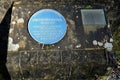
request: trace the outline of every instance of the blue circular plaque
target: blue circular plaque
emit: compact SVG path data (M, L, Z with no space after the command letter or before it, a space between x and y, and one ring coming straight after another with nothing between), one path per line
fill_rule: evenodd
M40 10L33 14L30 19L28 23L28 30L32 38L38 42L44 44L53 44L58 42L65 36L67 29L66 21L62 15L58 12L52 9L43 9L41 10Z

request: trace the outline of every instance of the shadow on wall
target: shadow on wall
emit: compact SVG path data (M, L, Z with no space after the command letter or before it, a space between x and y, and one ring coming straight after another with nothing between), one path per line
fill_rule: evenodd
M1 23L0 24L0 80L11 80L10 76L6 67L7 55L8 41L9 32L11 19L12 9L14 3L13 2L10 8L9 8L4 17Z

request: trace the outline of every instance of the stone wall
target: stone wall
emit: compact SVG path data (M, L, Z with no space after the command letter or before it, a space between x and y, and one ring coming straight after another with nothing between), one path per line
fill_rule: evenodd
M60 2L59 3L55 1L56 2L46 2L48 3L42 2L33 2L35 3L30 2L26 2L26 5L23 4L25 3L19 2L19 4L16 3L13 8L12 18L10 32L9 36L8 53L8 59L7 66L10 73L13 79L21 78L25 78L38 79L36 78L45 79L50 79L54 80L58 79L62 80L71 79L76 79L78 80L84 78L82 79L92 78L96 78L95 74L100 75L104 74L105 68L100 66L106 65L105 55L104 50L102 50L97 47L92 49L92 50L87 47L88 49L83 48L84 42L84 36L82 36L83 32L83 28L78 28L76 27L81 27L83 26L79 23L80 21L80 7L82 6L78 6L79 8L76 7L76 5L66 7L67 5ZM27 27L28 21L31 15L38 10L43 9L45 8L51 8L56 10L60 12L65 18L67 22L68 30L66 36L59 42L55 44L51 45L46 45L40 44L33 40L29 34L28 31ZM96 67L100 68L101 69L96 69ZM80 29L81 30L76 30L76 29ZM78 22L74 22L77 20ZM88 73L92 73L92 75L90 74ZM80 37L82 38L77 38Z

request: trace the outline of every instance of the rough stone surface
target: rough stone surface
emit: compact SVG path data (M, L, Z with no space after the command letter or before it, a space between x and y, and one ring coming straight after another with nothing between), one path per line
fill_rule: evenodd
M30 0L30 1L24 0L26 1L19 1L17 0L14 5L13 10L11 22L11 26L9 36L9 38L12 38L12 45L16 45L20 46L16 49L14 49L8 50L7 65L8 69L13 80L23 79L40 80L38 79L45 80L83 80L81 79L89 80L96 79L100 75L104 75L106 70L106 61L104 49L100 46L95 46L91 43L94 39L92 37L93 35L91 34L88 35L84 33L84 31L81 20L80 9L85 7L82 5L77 4L77 1L75 4L71 4L76 1L70 2L66 0L67 2L60 0L62 1L44 1L40 0L39 2ZM66 36L59 42L55 44L51 45L45 45L38 43L32 39L28 32L27 26L28 22L29 19L32 14L38 10L43 9L45 8L51 8L56 10L60 12L65 18L67 22L67 26L68 28ZM96 40L103 41L105 34L99 37L99 36L94 33L94 36L97 38ZM103 31L103 29L99 29L101 30L96 31L96 33L102 31ZM4 11L5 13L4 7L0 12ZM101 38L101 39L98 38L102 37ZM103 5L105 4L100 4Z

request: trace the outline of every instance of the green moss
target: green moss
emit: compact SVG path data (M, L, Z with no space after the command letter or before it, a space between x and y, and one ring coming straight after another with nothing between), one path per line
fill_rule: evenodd
M120 58L120 51L116 51L116 54L117 58Z
M91 5L87 5L82 8L88 9L91 9L93 7Z
M120 26L116 31L113 36L114 40L113 45L114 43L114 49L118 51L120 51Z
M113 69L109 70L108 70L105 75L101 76L99 76L97 80L107 80L112 70Z

